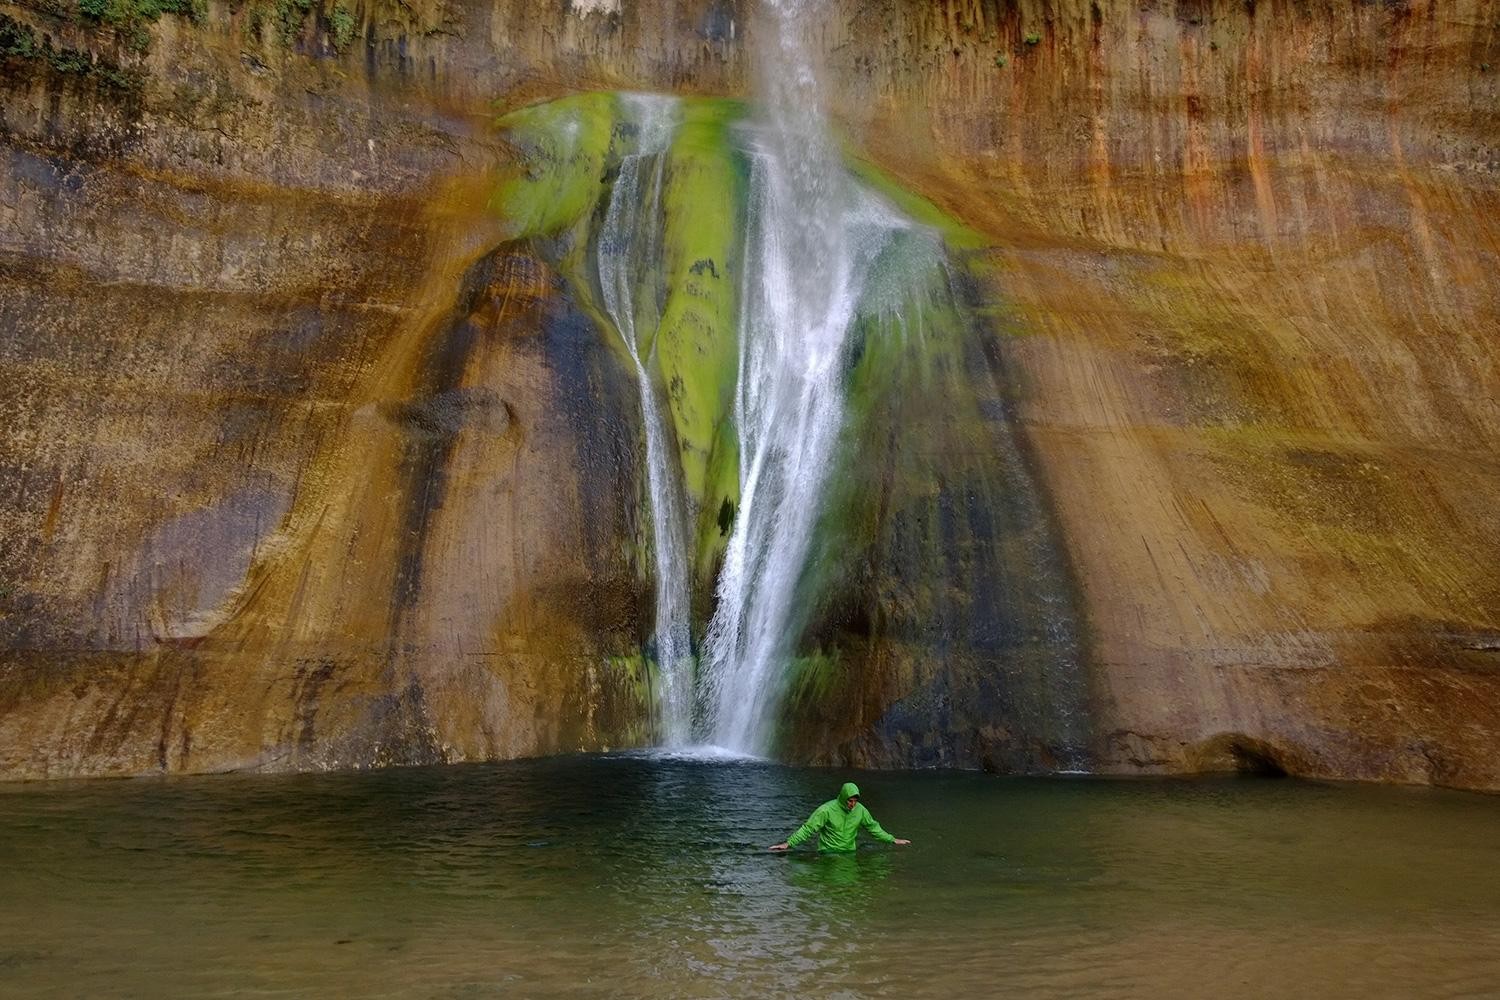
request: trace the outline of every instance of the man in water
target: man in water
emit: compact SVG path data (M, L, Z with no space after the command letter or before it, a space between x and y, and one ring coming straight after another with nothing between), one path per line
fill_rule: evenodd
M911 841L896 838L884 830L859 800L860 792L855 783L847 782L842 786L839 796L818 807L801 827L784 842L771 846L769 850L778 852L786 851L811 838L815 833L818 837L818 850L824 852L849 852L855 850L857 836L861 827L866 828L873 837L884 842L902 846L909 845Z

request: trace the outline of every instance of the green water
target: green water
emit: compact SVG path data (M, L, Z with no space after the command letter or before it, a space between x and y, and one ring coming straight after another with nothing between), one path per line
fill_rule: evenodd
M966 773L868 773L795 769L765 764L612 756L364 773L21 785L0 788L0 995L21 997L604 996L760 997L780 995L926 997L1476 996L1500 993L1500 799L1456 793L1255 780L1171 781L1017 780ZM829 858L765 853L848 776L884 827L916 844Z

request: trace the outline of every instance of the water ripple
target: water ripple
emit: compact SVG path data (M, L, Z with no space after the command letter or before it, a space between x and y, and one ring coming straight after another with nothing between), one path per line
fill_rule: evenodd
M1499 801L1483 796L1271 782L1137 782L1004 780L944 772L864 774L797 769L683 753L561 758L499 765L296 776L241 776L0 788L0 993L31 997L218 996L954 996L1412 996L1477 995L1500 975ZM851 776L885 827L916 842L909 850L875 846L841 857L765 852Z

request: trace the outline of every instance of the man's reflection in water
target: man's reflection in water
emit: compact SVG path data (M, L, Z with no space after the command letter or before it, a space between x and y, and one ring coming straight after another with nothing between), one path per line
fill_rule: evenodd
M874 888L892 872L890 853L873 848L853 852L792 854L788 856L792 885L800 889L835 888L841 890L853 890L852 898L864 898L873 894Z

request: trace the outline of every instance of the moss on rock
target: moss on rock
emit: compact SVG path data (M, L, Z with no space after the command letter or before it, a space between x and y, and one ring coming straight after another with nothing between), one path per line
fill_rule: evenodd
M737 102L695 100L685 102L682 120L670 150L665 195L664 275L666 284L665 304L655 346L655 362L667 391L681 458L684 490L696 519L697 572L700 584L710 585L727 536L718 520L727 503L732 510L738 506L738 441L730 419L738 348L737 323L741 241L747 170L741 155L732 144L728 129L743 110Z
M489 207L505 221L508 239L555 237L588 217L606 189L604 183L618 112L618 101L613 93L597 92L568 97L509 113L496 123L516 150L518 166L502 180Z

